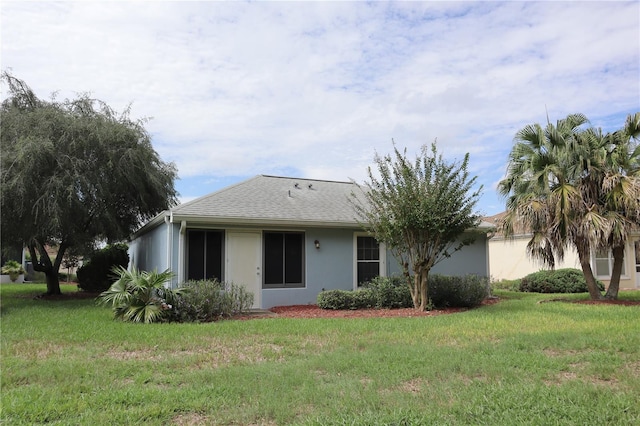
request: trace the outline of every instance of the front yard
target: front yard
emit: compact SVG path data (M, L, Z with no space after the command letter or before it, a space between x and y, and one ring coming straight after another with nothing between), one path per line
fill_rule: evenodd
M3 284L1 301L2 411L0 420L7 424L153 424L308 425L541 424L640 424L640 356L640 306L603 305L599 306L558 302L536 303L557 296L499 292L500 303L449 315L383 318L293 318L273 317L202 324L135 324L113 321L110 309L95 306L93 300L33 300L33 296L45 290L43 285ZM624 292L620 297L640 300L640 292ZM584 294L567 298L587 298Z

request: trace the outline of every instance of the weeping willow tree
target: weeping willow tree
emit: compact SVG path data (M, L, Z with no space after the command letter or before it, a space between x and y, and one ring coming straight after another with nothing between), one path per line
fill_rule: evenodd
M174 188L176 170L173 164L163 162L153 148L150 136L144 127L145 121L130 118L128 109L119 115L106 104L87 95L80 95L76 99L61 101L54 100L46 101L38 98L25 82L4 71L1 80L8 96L1 104L0 140L1 144L1 233L3 246L28 247L35 270L46 274L47 294L60 294L58 272L67 251L72 248L86 247L97 241L116 241L126 238L144 221L176 203L177 194ZM52 259L47 252L47 247L58 247L57 255Z
M415 309L424 311L429 306L428 275L433 266L474 241L473 233L464 233L476 228L480 221L480 215L474 212L482 187L473 191L476 177L470 178L468 170L468 153L461 163L445 161L433 142L430 148L425 145L413 162L407 158L406 148L402 153L394 144L394 155L374 156L377 173L369 166L368 179L358 194L353 194L352 200L361 225L379 241L385 243L402 267L410 288Z

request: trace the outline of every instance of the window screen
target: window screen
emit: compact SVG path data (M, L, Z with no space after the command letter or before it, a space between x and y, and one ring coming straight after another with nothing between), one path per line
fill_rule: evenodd
M362 283L368 282L380 274L380 251L379 244L373 237L365 236L357 236L357 282L359 286Z
M187 233L187 257L187 280L215 279L223 281L224 231L197 230L189 230Z
M304 287L304 234L296 232L265 232L263 240L264 244L264 288L292 287Z

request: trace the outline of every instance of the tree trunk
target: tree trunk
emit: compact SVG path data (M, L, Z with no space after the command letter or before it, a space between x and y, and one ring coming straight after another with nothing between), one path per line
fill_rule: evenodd
M57 257L55 263L52 263L45 248L44 244L34 239L28 245L33 264L34 270L45 273L47 289L46 295L56 295L61 294L58 272L62 257L66 248L65 244L60 245ZM37 255L39 251L40 256Z
M428 304L428 270L422 270L420 273L420 298L421 296L419 311L426 311Z
M611 276L610 282L606 293L604 298L613 300L617 299L619 290L620 280L624 258L624 245L612 247L612 252L614 260Z
M586 250L578 248L578 255L583 273L590 296L591 300L602 300L603 297L598 287L591 267L589 249Z
M414 306L415 309L419 309L421 302L420 295L421 297L420 286L421 283L420 278L420 274L415 271L414 270L413 285L411 289L411 294Z
M57 295L61 294L61 292L58 273L51 268L48 272L45 272L47 288L46 295Z

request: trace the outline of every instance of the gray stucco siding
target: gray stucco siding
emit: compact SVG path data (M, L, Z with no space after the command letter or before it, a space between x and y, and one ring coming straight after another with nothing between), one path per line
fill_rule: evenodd
M137 237L130 244L129 252L130 258L130 265L138 269L150 271L155 269L162 271L169 268L167 256L167 232L168 228L166 224L162 223L144 234Z
M437 264L431 269L430 273L457 276L462 276L470 274L474 274L487 277L489 275L487 258L487 242L485 234L478 234L474 243L464 247L449 258L443 260ZM389 276L402 274L402 270L399 264L390 251L387 251L387 273Z
M269 308L275 306L305 304L316 304L317 296L322 290L337 289L349 290L353 288L352 284L354 255L353 250L353 237L355 230L341 229L328 229L314 228L305 230L305 288L262 289L262 308ZM317 239L320 244L319 250L314 246Z
M487 277L489 276L488 265L487 242L486 235L482 234L476 236L475 242L470 245L464 247L455 253L449 258L443 260L437 264L432 269L431 273L456 276L461 276L471 274Z

